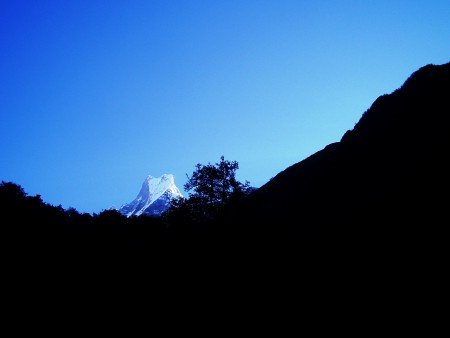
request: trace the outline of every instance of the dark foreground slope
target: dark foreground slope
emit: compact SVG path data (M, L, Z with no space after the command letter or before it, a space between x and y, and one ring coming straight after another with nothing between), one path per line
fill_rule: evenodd
M306 159L284 170L257 191L239 211L240 223L248 224L248 235L264 239L293 240L314 239L373 240L438 238L446 229L448 222L449 165L450 63L441 66L428 65L414 73L401 88L390 94L378 98L351 131L347 131L340 141L330 145Z

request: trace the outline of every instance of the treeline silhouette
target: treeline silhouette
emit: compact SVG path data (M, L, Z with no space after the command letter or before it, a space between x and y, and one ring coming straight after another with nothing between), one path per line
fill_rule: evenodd
M0 187L0 210L3 238L9 245L21 248L31 252L35 250L42 251L58 249L67 251L76 250L98 251L111 249L118 250L132 248L143 248L161 240L167 233L161 219L143 216L127 218L115 210L105 210L97 214L80 213L72 207L66 210L59 206L53 206L43 201L39 195L33 196L28 196L21 186L11 182L1 182Z
M173 200L170 209L160 217L142 216L126 217L115 209L105 210L97 214L80 213L74 208L65 209L60 206L53 206L43 201L40 195L29 196L19 184L1 181L0 186L0 213L5 237L8 242L27 251L53 251L78 254L107 253L124 253L134 250L141 253L146 251L165 250L195 245L201 245L214 238L220 238L215 236L217 221L227 210L238 203L254 190L248 182L241 183L235 177L239 164L235 161L228 161L222 156L219 163L197 164L193 173L184 186L190 197Z
M235 175L239 163L222 158L215 164L197 165L185 186L190 193L188 198L175 201L171 209L159 219L144 216L127 218L114 210L108 210L92 215L46 204L39 195L29 197L19 185L9 182L0 183L0 213L4 242L29 251L50 250L56 252L124 252L133 251L166 252L174 248L193 250L206 247L230 250L241 245L250 248L279 248L310 240L324 239L340 243L351 241L419 240L439 237L446 231L448 215L449 165L450 63L441 66L429 65L417 70L398 91L379 97L365 113L353 129L346 132L342 139L283 171L259 189L252 189L248 183L237 182Z

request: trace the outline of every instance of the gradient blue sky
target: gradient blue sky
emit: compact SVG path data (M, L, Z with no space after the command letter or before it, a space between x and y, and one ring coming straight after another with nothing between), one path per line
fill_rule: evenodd
M138 192L145 176L173 173L180 189L196 163L216 162L221 155L240 163L239 178L259 187L286 167L301 160L332 142L338 141L345 131L352 128L362 114L378 96L397 89L413 71L428 63L441 64L450 61L450 1L381 1L290 1L284 0L262 1L150 1L95 1L0 0L0 180L19 182L29 194L41 194L45 201L86 212L96 212L131 201Z

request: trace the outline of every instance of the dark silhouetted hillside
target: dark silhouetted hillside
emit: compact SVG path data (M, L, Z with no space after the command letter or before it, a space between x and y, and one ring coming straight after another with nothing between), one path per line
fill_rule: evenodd
M438 66L427 65L414 73L401 88L388 95L380 96L365 113L352 130L347 131L339 142L328 145L322 150L283 171L253 194L227 224L239 222L247 225L243 234L254 240L301 240L305 239L368 240L399 240L435 238L441 235L447 227L448 217L449 167L448 163L450 128L449 124L450 106L450 63Z

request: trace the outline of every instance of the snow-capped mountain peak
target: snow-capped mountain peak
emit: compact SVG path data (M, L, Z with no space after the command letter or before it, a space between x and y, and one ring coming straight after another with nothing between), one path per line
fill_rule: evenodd
M165 174L160 177L147 176L143 183L140 191L136 198L131 203L123 205L119 210L119 212L128 217L134 215L138 216L143 215L160 216L170 205L170 201L174 198L183 197L181 193L175 184L174 176L171 174Z

